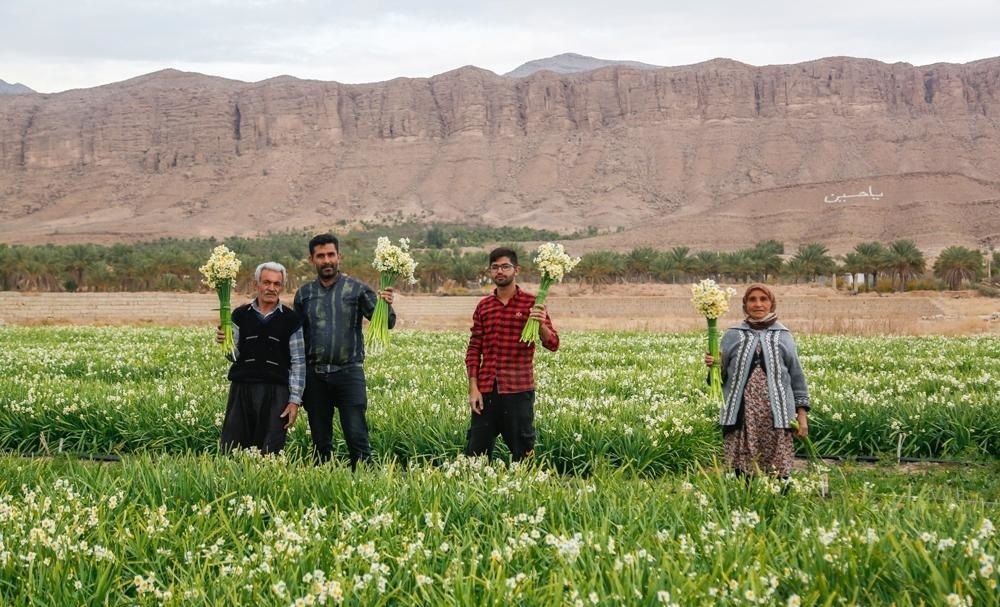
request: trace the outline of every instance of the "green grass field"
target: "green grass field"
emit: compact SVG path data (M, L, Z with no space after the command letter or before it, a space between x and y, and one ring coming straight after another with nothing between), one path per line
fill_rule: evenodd
M115 328L0 328L0 369L0 448L35 453L214 452L227 394L226 364L207 332L199 329ZM981 459L1000 458L1000 353L995 337L857 337L799 336L799 348L812 396L811 432L818 451L824 455ZM559 353L540 352L536 357L538 384L537 418L540 459L559 470L585 471L599 460L653 474L709 462L720 450L715 406L706 401L701 334L568 333ZM405 461L411 458L451 459L462 450L468 421L464 356L466 337L463 332L402 332L395 335L390 352L367 361L372 439L376 453ZM302 420L292 431L289 450L299 454L309 449L307 426Z
M218 429L226 400L225 363L205 330L147 328L1 328L0 461L0 605L796 605L998 605L996 558L1000 542L993 526L1000 508L1000 404L996 391L1000 354L992 338L874 338L801 336L798 343L812 394L811 433L823 454L880 457L882 465L810 466L796 472L788 488L763 478L748 483L727 474L715 463L721 447L714 406L706 402L701 334L565 333L560 353L538 353L537 456L529 466L512 467L459 457L468 423L463 332L404 332L396 334L389 353L368 361L369 417L378 464L353 475L343 462L317 469L308 464L308 426L300 419L284 458L217 455ZM900 470L891 464L897 455L971 462ZM118 454L121 462L96 464L71 454Z
M797 474L786 495L776 483L760 480L750 484L710 469L648 478L600 465L588 475L560 475L541 464L512 469L460 457L440 464L383 465L354 474L342 466L316 468L281 458L135 455L113 465L60 459L28 460L0 457L0 603L7 605L602 605L852 605L997 604L995 559L1000 543L994 527L1000 495L997 464L914 475L850 467Z

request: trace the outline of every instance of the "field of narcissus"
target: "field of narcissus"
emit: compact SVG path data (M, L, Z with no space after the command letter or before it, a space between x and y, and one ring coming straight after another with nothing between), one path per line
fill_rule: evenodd
M512 468L459 457L440 463L385 464L353 474L346 467L314 467L282 458L153 455L144 453L111 465L56 459L30 460L0 457L0 603L10 605L676 605L997 605L997 465L971 469L963 474L926 472L920 478L874 470L817 468L795 475L789 486L761 479L749 483L711 469L648 478L599 464L588 475L561 475L539 463Z
M218 456L216 443L226 397L225 364L208 330L148 328L0 328L0 356L0 497L0 604L89 605L622 605L998 604L995 524L1000 507L1000 351L990 337L943 338L799 336L799 348L812 394L811 431L816 451L826 455L961 459L967 464L901 471L888 467L804 465L787 485L761 478L748 483L725 473L715 462L721 451L714 406L706 402L702 334L565 333L559 353L538 353L537 458L517 468L459 457L468 425L463 332L399 332L386 353L368 360L369 417L378 464L353 475L343 464L316 468L309 465L307 423L298 421L285 457ZM99 464L62 454L118 454L121 462Z
M26 453L206 452L215 450L227 395L227 366L209 330L153 328L14 328L0 328L0 369L0 448ZM1000 352L995 337L853 337L805 335L797 339L812 398L811 435L820 454L847 456L897 456L946 459L995 459L1000 457ZM652 474L708 463L721 452L714 405L707 403L702 334L610 333L565 333L560 352L536 354L538 458L560 471L584 472L600 460ZM449 460L461 451L468 422L464 352L467 338L464 332L410 332L395 333L389 351L366 362L373 446L378 454L405 461L412 458ZM289 449L292 454L309 451L307 424L302 420L293 428Z

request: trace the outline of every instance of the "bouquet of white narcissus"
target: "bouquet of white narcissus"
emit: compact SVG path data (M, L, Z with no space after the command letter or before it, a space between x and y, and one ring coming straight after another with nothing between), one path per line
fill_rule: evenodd
M540 273L540 282L539 291L536 297L535 306L540 306L544 305L549 290L552 284L562 281L565 275L569 273L580 261L579 257L573 258L568 255L561 244L551 243L545 243L540 246L536 256L533 260ZM539 329L540 325L537 320L529 318L523 330L520 338L521 342L534 342L539 340L540 336Z
M217 292L220 304L220 326L224 333L222 348L225 354L230 357L234 356L235 347L233 336L231 312L231 291L234 286L241 264L234 252L230 250L224 245L220 245L215 248L206 264L199 268L199 272L204 276L203 283Z
M404 277L409 284L417 283L414 273L417 264L409 253L409 239L401 238L398 245L392 245L388 237L378 237L372 266L380 272L380 291L392 286L398 277ZM379 296L368 328L365 341L366 349L373 354L381 352L388 344L390 339L388 325L389 307L387 302Z
M729 310L729 299L737 293L731 288L722 289L712 280L706 279L692 286L692 298L691 302L695 309L706 318L708 325L708 351L715 361L709 371L709 396L714 400L722 400L723 394L722 389L720 343L720 337L717 325L717 319L722 316Z

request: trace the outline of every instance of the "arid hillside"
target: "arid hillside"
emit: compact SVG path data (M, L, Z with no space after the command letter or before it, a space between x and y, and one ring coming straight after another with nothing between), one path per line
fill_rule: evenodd
M579 74L541 73L510 79L471 66L426 79L399 79L362 86L281 77L253 84L169 70L110 85L61 93L0 96L0 243L118 242L169 236L250 234L287 228L333 228L358 221L409 218L430 221L526 225L569 231L594 226L605 234L580 243L580 250L648 245L732 249L773 237L792 247L805 241L821 241L840 253L862 240L911 238L932 254L948 244L977 245L986 237L1000 238L1000 58L920 67L841 57L793 65L757 67L726 60L651 70L616 66Z

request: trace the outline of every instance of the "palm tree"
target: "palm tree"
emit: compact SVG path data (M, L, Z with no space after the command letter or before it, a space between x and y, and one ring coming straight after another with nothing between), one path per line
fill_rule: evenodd
M717 278L720 273L722 265L720 254L714 251L698 251L690 260L689 273L701 278Z
M644 247L631 250L625 257L625 268L627 272L629 280L633 280L641 282L648 281L652 278L653 270L653 266L658 257L657 251L650 247Z
M425 244L428 247L440 249L444 248L447 243L447 237L442 226L434 224L428 228L424 237Z
M486 257L481 254L463 254L454 258L452 264L451 277L461 284L465 285L469 283L478 282L486 275L485 261Z
M893 274L893 284L895 284L895 277L899 276L900 291L905 291L908 279L922 275L925 269L925 257L912 240L903 239L894 241L889 246L889 259Z
M754 255L753 250L746 249L742 249L737 251L721 253L720 258L721 269L722 273L735 281L739 281L750 282L753 276L759 275L762 270L762 264Z
M851 275L853 288L857 292L858 284L852 280L858 274L864 274L864 261L861 255L856 252L848 252L843 258L842 270L846 273Z
M943 250L934 263L933 270L934 275L948 283L950 291L959 289L963 281L977 281L982 278L984 271L984 257L981 251L971 249L961 246L952 246Z
M0 290L8 290L9 288L7 280L7 268L8 264L13 258L10 247L5 243L0 243Z
M780 256L784 254L784 246L782 242L771 239L757 243L750 252L759 267L758 271L762 274L761 280L766 282L769 276L776 276L781 270L783 263Z
M669 267L672 275L671 282L674 283L678 282L678 275L684 276L691 273L692 267L692 259L688 256L690 252L689 248L685 246L675 246L664 255L665 266Z
M584 254L574 271L586 282L595 288L612 280L623 273L625 265L624 259L618 254L611 251L599 251Z
M802 259L795 257L786 262L783 267L782 271L784 275L791 277L796 284L800 281L798 280L809 276L809 270L805 265Z
M86 270L87 281L89 290L97 292L105 292L115 290L117 286L115 272L114 268L110 264L103 260L95 260L90 264Z
M739 268L742 263L740 257L740 253L736 251L731 252L720 252L718 257L719 261L719 271L721 275L731 281L737 280L742 276Z
M878 272L888 271L890 263L889 258L889 253L885 246L878 242L874 241L857 244L854 250L857 256L857 261L859 267L857 271L864 274L866 284L869 289L873 289L876 283Z
M676 274L676 269L669 255L665 253L660 253L652 264L651 272L652 277L655 281L667 283L673 282L673 278Z
M305 258L299 257L297 258L289 258L286 264L287 276L285 288L289 292L297 290L303 284L310 282L315 276L316 271L313 265Z
M828 275L832 274L836 268L836 263L833 258L829 255L826 247L819 243L807 243L801 245L791 261L796 263L796 272L800 272L802 276L810 278L812 280L819 276Z
M418 264L416 270L422 287L432 292L442 285L450 276L454 262L452 250L444 249L429 249L420 253L416 258Z

